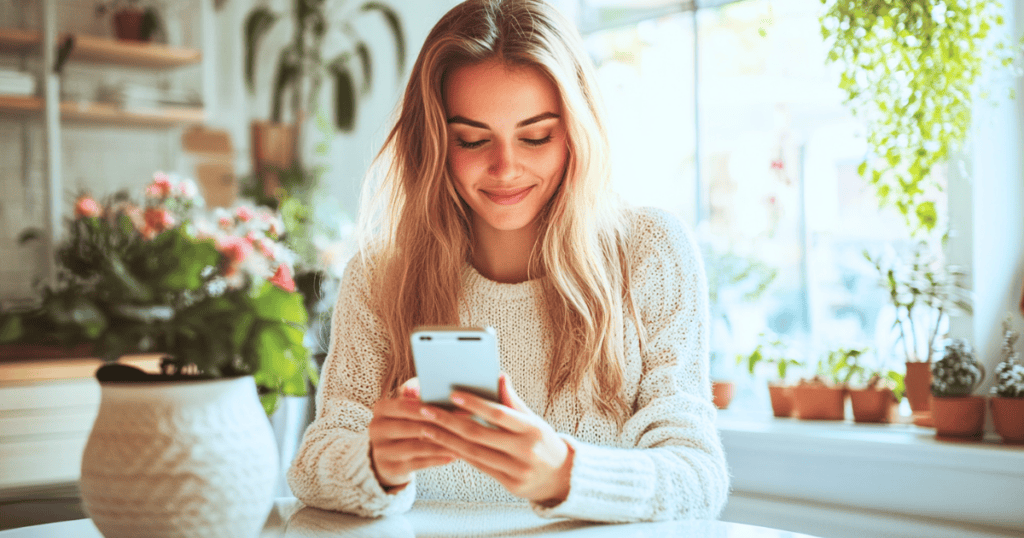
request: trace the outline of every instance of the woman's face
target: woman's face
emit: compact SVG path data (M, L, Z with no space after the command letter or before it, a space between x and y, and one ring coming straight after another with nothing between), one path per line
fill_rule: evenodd
M447 79L445 103L449 138L448 162L457 191L473 212L473 224L478 233L490 231L505 232L531 229L542 209L557 189L564 175L568 151L565 126L556 87L539 69L532 67L509 67L498 61L487 61L457 68Z

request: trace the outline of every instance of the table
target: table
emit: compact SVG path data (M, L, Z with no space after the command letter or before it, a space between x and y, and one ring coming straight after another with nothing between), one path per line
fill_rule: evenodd
M435 501L418 501L409 513L378 519L369 519L307 507L294 498L278 498L275 503L260 538L438 538L526 536L534 538L814 538L806 535L762 527L718 521L681 521L625 524L600 524L560 519L546 519L538 517L525 505L503 504L476 504ZM0 531L0 538L103 538L89 519L82 519Z

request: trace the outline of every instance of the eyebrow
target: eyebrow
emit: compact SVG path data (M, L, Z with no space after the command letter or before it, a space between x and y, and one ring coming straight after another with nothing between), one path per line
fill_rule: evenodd
M447 124L462 124L477 128L490 130L490 128L487 124L456 115L447 120ZM520 128L551 118L560 118L560 115L552 112L545 112L521 121L516 124L516 128Z

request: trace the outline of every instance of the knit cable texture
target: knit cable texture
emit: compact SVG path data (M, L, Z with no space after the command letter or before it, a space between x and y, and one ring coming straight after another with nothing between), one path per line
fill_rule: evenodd
M501 365L524 402L547 421L575 449L568 499L553 507L531 506L538 515L610 522L717 518L727 499L729 478L711 400L708 366L708 289L699 250L681 223L665 211L645 208L634 210L632 290L648 337L642 354L636 327L628 318L625 324L624 390L635 411L621 430L591 405L588 391L559 390L548 405L547 368L554 335L547 325L542 298L543 278L511 285L489 281L467 264L464 276L465 296L459 323L469 326L491 326L497 330ZM380 392L380 380L388 350L384 330L368 306L370 292L357 257L346 269L334 314L329 354L322 373L316 400L316 420L309 426L287 477L293 493L307 505L372 517L407 511L416 499L476 502L527 502L510 495L497 481L462 461L419 471L407 487L390 493L382 490L370 466L367 428Z

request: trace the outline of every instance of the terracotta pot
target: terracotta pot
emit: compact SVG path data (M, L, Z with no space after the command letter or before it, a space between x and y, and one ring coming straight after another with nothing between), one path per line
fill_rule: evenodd
M769 383L768 387L773 413L775 417L791 417L793 414L793 396L792 387L783 385L778 385Z
M793 389L795 413L798 418L808 420L845 420L845 402L846 390L842 388L829 387L813 385L797 385Z
M735 386L733 382L729 381L712 381L712 395L714 405L719 409L727 409L734 395Z
M878 423L891 422L895 408L896 400L891 389L857 389L849 391L850 395L854 421L862 423Z
M143 35L142 29L144 16L144 10L133 8L126 8L116 12L113 16L114 29L116 37L121 40L140 41L140 42L149 41Z
M1015 444L1024 444L1024 398L992 397L990 401L993 420L997 433L1001 436L1004 443Z
M904 380L906 389L905 393L912 411L916 414L922 412L930 411L931 391L931 362L908 362L905 363L906 367L906 375Z
M966 396L964 397L933 397L931 413L936 430L936 437L944 438L980 439L982 435L985 417L986 399L981 396Z
M257 176L262 188L263 195L268 198L277 198L277 189L281 186L275 169L286 169L291 167L295 161L296 129L294 125L261 121L252 121L251 126L251 150L253 162L253 173Z

